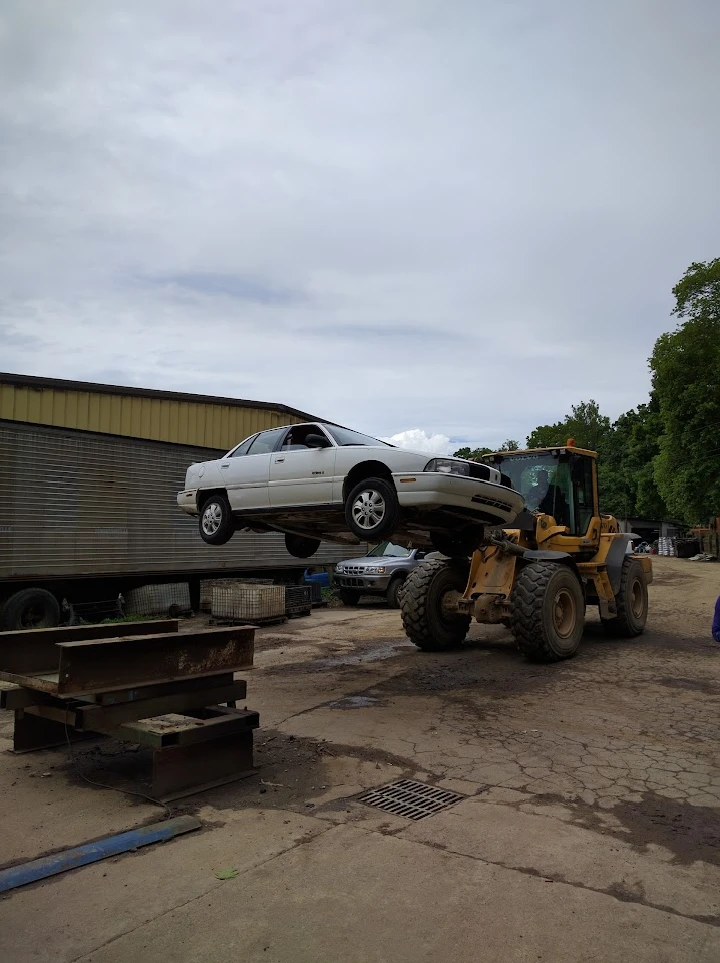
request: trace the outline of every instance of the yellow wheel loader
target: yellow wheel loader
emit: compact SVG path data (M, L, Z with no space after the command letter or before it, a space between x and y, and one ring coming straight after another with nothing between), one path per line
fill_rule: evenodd
M564 447L494 453L483 458L499 469L525 498L525 508L504 530L486 529L476 542L470 559L467 540L449 535L434 541L445 557L431 557L411 573L403 587L401 609L406 635L421 649L435 651L452 647L464 641L472 619L485 624L503 623L511 629L520 650L533 660L554 661L574 656L582 638L586 606L598 606L600 617L608 633L629 638L643 633L648 613L648 585L652 580L651 557L631 554L632 535L620 532L616 518L599 512L597 453L577 448L571 438Z

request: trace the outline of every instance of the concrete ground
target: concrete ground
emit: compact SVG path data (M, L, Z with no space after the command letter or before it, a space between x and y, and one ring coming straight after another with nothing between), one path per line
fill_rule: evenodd
M610 641L591 623L575 660L552 666L529 665L518 655L505 628L473 626L467 645L459 652L425 655L406 642L398 613L376 605L322 611L257 633L256 668L248 673L248 706L261 711L256 754L259 776L185 800L173 811L197 813L204 825L198 832L15 891L0 900L0 957L12 963L118 963L133 960L212 963L224 960L330 963L484 961L713 961L720 961L720 780L718 729L720 651L709 635L712 608L720 587L720 566L658 558L647 633L637 641ZM144 800L85 784L78 771L112 785L143 786L146 758L110 741L76 746L74 767L65 749L15 756L10 752L11 718L0 713L0 863L6 865L164 817L162 810ZM464 797L455 806L417 822L384 814L357 801L358 793L403 776L455 790ZM235 868L238 876L221 882L214 873Z

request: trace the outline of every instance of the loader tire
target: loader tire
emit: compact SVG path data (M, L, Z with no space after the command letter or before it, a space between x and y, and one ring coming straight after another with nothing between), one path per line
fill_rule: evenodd
M637 637L643 633L648 616L648 592L645 572L640 561L636 558L626 557L623 562L620 587L616 597L617 617L602 620L603 626L608 633L616 637L627 638Z
M534 661L553 662L572 657L577 652L584 629L585 603L583 590L579 579L573 570L565 565L542 560L530 563L522 569L517 579L511 598L511 628L521 652Z
M431 559L425 561L408 576L403 587L401 605L403 625L407 636L417 647L425 651L441 651L460 645L465 638L471 621L470 616L449 612L444 609L443 602L450 593L462 594L466 587L469 565L440 559Z

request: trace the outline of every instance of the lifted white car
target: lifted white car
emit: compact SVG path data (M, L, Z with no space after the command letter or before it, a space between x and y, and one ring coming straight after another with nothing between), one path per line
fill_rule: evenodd
M405 450L340 426L317 422L270 429L250 436L220 459L190 466L184 488L176 497L180 509L199 518L199 532L204 541L218 546L228 541L236 530L285 532L288 551L297 558L308 558L317 550L321 539L343 543L378 542L389 537L417 546L431 544L444 554L470 554L487 525L505 525L523 509L524 500L500 471L489 465Z

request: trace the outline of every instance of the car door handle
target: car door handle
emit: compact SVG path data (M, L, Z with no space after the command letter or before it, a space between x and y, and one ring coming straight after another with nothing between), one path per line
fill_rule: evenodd
M285 457L278 457L275 459L275 463L281 463L285 461Z
M226 469L230 467L230 464L228 463L224 464L222 464L220 465L221 469Z

